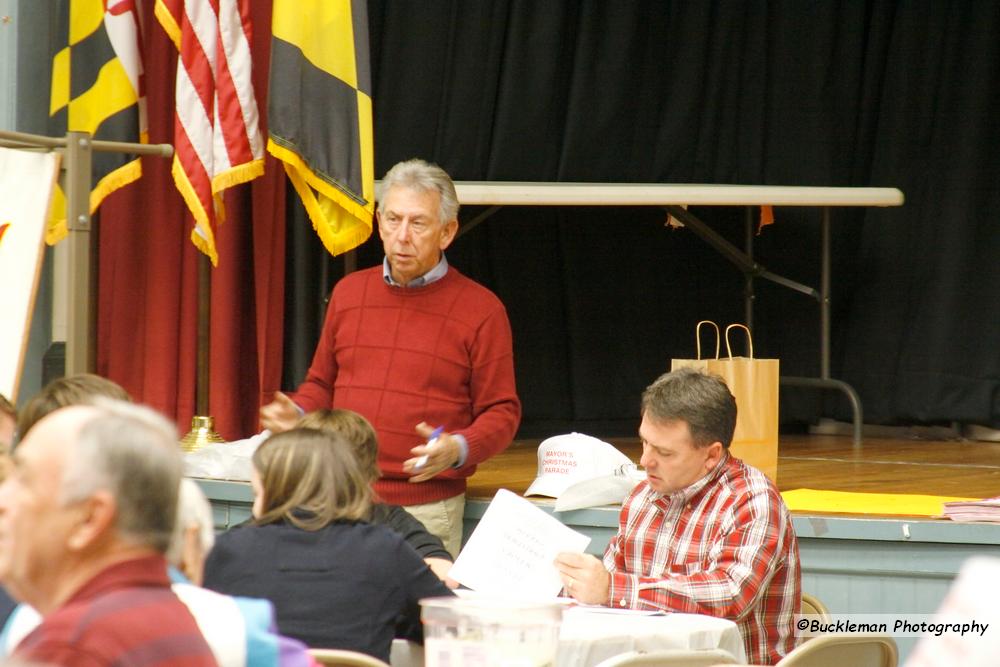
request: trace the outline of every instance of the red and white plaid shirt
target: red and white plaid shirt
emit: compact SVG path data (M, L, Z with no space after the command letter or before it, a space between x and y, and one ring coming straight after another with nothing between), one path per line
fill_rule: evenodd
M618 532L605 553L604 562L612 577L608 604L615 607L673 610L678 612L703 614L735 620L740 628L750 663L773 664L795 647L794 615L799 612L801 594L798 546L789 513L777 489L761 472L728 455L708 475L684 489L667 496L653 491L646 482L640 483L622 505Z

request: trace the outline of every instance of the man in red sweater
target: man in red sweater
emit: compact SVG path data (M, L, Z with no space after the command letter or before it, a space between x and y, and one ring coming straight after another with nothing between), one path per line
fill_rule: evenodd
M511 330L504 306L494 294L449 266L443 252L457 235L459 202L451 178L438 166L414 159L394 165L381 182L376 219L386 255L382 266L356 272L340 280L333 291L323 331L306 379L291 398L280 393L260 411L262 424L274 432L294 427L302 412L331 407L351 409L365 416L378 431L380 478L374 486L383 501L404 506L442 540L454 556L460 547L466 480L479 464L507 447L519 426L521 407L515 390Z

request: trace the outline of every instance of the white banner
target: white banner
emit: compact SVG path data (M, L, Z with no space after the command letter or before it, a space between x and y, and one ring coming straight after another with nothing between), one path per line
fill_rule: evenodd
M58 174L59 156L54 153L42 153L0 148L0 393L15 401L27 343L30 323L43 255L43 242L47 214L53 187Z

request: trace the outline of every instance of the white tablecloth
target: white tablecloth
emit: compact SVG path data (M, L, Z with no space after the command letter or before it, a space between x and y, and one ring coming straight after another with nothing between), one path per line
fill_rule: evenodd
M650 651L666 649L722 649L728 651L740 662L745 663L746 659L742 638L736 624L729 620L700 615L673 613L647 616L609 613L574 607L564 611L561 629L557 664L561 667L594 665L612 656L631 651Z
M610 657L631 651L650 651L666 649L723 649L732 654L739 663L747 663L742 639L737 625L731 621L707 616L675 613L654 616L603 612L576 607L564 611L561 627L556 667L590 667ZM420 667L423 663L423 650L419 646L396 639L393 646L391 662L394 667Z

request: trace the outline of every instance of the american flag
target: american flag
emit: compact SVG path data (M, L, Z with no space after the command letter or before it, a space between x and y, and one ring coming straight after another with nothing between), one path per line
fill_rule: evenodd
M220 192L228 187L251 180L263 173L263 141L258 125L258 110L251 79L251 28L249 0L157 0L154 13L179 51L176 83L175 150L172 172L176 185L196 220L191 240L218 265L214 230L224 217Z

